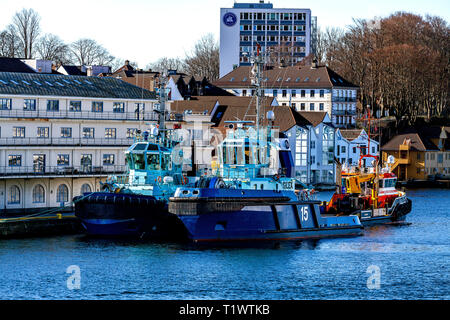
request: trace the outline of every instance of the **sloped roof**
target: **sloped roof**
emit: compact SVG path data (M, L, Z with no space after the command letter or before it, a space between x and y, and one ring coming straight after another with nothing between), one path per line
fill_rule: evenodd
M362 129L339 129L342 136L344 138L349 141L352 141L356 139L361 135L362 131Z
M252 97L243 97L231 95L229 96L192 96L190 100L196 100L205 101L212 100L219 101L219 105L236 106L243 106L248 107L250 104L256 108L256 99ZM261 101L261 106L271 106L276 98L272 97L263 97Z
M325 118L327 114L327 112L306 112L302 111L300 112L296 112L299 114L305 119L313 126L315 127L324 121Z
M436 145L435 145L425 137L421 136L417 133L409 133L405 134L398 135L393 138L386 144L382 148L383 151L399 151L399 146L403 144L406 138L407 139L411 140L411 150L422 151L435 151L439 150Z
M217 102L216 100L183 100L179 101L174 101L171 105L171 110L173 113L177 113L181 114L186 111L189 110L193 112L195 114L202 114L206 112L208 113L206 114L211 114Z
M315 68L308 66L291 66L280 68L271 68L263 71L263 86L266 88L276 88L280 89L287 88L330 88L334 87L357 88L357 86L351 83L326 66L319 66ZM214 85L225 88L249 88L251 84L250 76L251 66L242 66L235 69L223 77L213 83Z
M299 112L288 106L277 106L265 105L261 113L264 117L261 125L267 125L268 121L265 116L268 111L273 111L275 116L274 125L276 127L282 132L287 131L296 125L305 127L306 126L313 126L315 127L323 121L326 115L326 112ZM242 106L232 105L227 107L221 120L217 126L221 128L225 127L227 121L256 121L256 108L248 108L248 106Z
M68 75L73 75L86 76L87 74L86 72L82 72L81 69L81 67L72 65L62 65L61 67L66 71Z
M15 58L0 57L0 72L6 72L27 73L36 73L35 71L26 64L19 59Z
M140 99L156 99L155 93L114 78L105 77L68 76L62 75L31 73L22 73L0 72L0 94L7 95L26 95L49 96L83 97L96 98Z

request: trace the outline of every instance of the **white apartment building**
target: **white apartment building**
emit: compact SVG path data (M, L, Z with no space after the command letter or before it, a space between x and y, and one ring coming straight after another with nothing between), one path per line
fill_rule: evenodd
M336 133L336 150L335 155L342 165L349 167L352 166L358 166L361 154L365 155L380 156L379 142L378 142L370 138L370 147L369 144L369 137L364 129L348 130L338 129ZM366 168L373 167L372 163L373 159L369 158L363 158L361 165Z
M261 52L269 57L273 63L285 63L292 65L300 61L311 53L311 40L316 38L311 36L311 9L281 9L274 8L273 4L260 1L256 3L234 3L233 8L221 8L220 15L220 77L224 76L237 67L250 65L249 57L257 51L257 45L261 45Z
M326 185L333 186L335 182L335 175L336 169L334 160L335 144L335 129L328 114L324 112L297 112L289 108L294 120L291 124L295 123L292 127L284 130L284 134L288 137L295 165L295 176L302 182L315 185Z
M0 214L32 213L63 206L70 206L72 198L86 192L99 191L101 181L111 174L121 174L127 171L123 152L131 145L138 130L147 130L151 124L157 122L157 115L152 111L156 100L155 94L117 79L92 77L0 72Z
M347 81L329 68L324 66L318 66L314 64L311 66L296 66L280 68L269 68L263 71L262 80L262 87L264 96L275 97L281 106L289 106L300 112L327 112L334 126L342 128L352 128L356 126L357 110L357 95L358 87ZM250 75L251 71L250 67L243 66L236 69L213 83L213 84L226 90L238 96L252 96L255 89L252 85Z

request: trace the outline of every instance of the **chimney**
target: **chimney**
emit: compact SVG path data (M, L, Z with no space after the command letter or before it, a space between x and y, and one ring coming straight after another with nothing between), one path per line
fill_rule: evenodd
M93 72L92 67L88 67L86 71L87 72L87 76L91 77L93 74Z
M126 60L125 63L126 66L128 66L130 62L129 60Z
M318 67L318 62L316 58L315 57L312 61L311 68L315 69L316 68Z

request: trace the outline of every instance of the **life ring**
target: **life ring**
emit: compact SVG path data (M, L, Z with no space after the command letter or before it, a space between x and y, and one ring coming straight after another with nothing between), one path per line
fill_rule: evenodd
M162 177L160 176L158 176L157 181L160 183L162 183Z
M275 180L278 181L280 180L280 175L276 174L274 177Z

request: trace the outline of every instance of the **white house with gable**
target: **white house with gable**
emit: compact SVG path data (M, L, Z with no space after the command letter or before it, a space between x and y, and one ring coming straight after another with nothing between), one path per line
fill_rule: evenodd
M370 145L368 135L364 129L348 130L338 129L336 133L336 149L335 156L343 165L350 166L358 166L361 154L369 154L375 156L379 156L379 142L378 142L370 138ZM364 158L361 163L362 167L373 167L371 158Z

